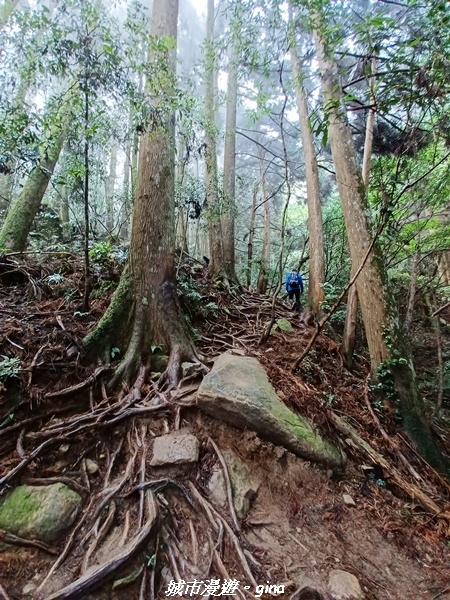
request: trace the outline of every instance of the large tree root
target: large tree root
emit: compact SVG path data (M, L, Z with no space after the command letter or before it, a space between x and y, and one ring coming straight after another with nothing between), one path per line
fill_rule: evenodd
M80 596L93 591L114 575L118 571L143 548L145 547L150 539L155 536L158 523L159 512L155 498L151 492L147 492L151 500L149 503L149 514L146 522L142 528L129 544L125 547L123 551L99 567L95 568L64 588L46 597L46 600L67 600L80 598ZM43 596L39 596L34 600L44 600Z

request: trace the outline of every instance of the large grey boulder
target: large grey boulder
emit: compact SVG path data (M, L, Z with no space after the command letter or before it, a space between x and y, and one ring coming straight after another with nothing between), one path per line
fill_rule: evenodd
M262 437L276 444L281 445L303 458L335 467L343 465L344 458L340 451L316 432L308 421L291 411L278 397L261 365L255 358L228 354L223 354L217 358L211 371L204 377L197 394L197 405L203 412L239 428L253 430Z
M23 538L37 540L48 543L54 541L73 524L81 505L81 496L62 483L56 483L48 486L29 486L25 485L15 488L6 498L0 506L0 528L8 532Z

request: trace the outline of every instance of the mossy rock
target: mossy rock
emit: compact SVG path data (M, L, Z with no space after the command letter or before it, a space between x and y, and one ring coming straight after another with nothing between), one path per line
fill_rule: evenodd
M48 486L19 486L9 493L4 501L0 506L0 528L8 532L23 538L37 540L47 543L54 542L74 523L81 506L81 496L62 483L56 483Z
M293 328L289 320L288 320L284 318L279 318L276 322L277 327L281 330L284 331L289 332L293 331Z
M263 438L273 443L284 447L301 457L333 467L342 467L345 462L345 457L337 447L322 437L306 419L290 410L280 399L269 381L266 373L258 361L254 357L236 356L225 353L217 358L212 369L204 378L197 392L197 406L205 413L241 429L248 429L255 432Z

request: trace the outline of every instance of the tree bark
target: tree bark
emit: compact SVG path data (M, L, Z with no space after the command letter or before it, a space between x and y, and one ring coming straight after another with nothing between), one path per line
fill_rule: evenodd
M109 236L112 236L115 225L114 210L114 197L116 173L117 161L117 150L115 140L112 140L112 145L110 159L109 172L107 177L105 189L106 197L106 203L107 213L106 224Z
M446 471L448 467L434 440L425 417L423 400L418 389L409 348L401 331L397 307L388 286L387 275L377 240L374 244L365 187L358 164L350 127L346 118L346 111L336 65L326 44L326 23L317 9L312 9L315 30L314 34L321 77L324 100L328 113L328 132L353 266L360 265L372 243L373 249L356 282L370 356L372 377L377 378L379 368L384 367L390 374L391 381L398 395L399 407L405 428L421 454L432 464L442 471Z
M253 194L248 238L247 251L247 269L246 278L247 288L251 290L252 277L253 255L253 245L255 222L258 185L255 183Z
M223 181L224 203L222 217L223 251L223 271L228 280L234 283L239 283L235 271L235 165L236 143L236 122L238 87L238 70L237 57L233 40L229 46L228 69L228 81L226 111L226 127L224 151L224 168Z
M180 378L182 360L195 360L195 351L185 326L176 291L176 283L174 253L175 247L174 146L174 133L173 114L162 125L142 137L140 148L136 199L134 210L128 263L109 308L95 330L84 341L86 351L91 354L110 350L112 344L126 349L125 355L115 374L113 385L124 379L129 380L134 377L142 364L147 365L150 357L152 345L161 345L170 356L165 376L168 387L175 386ZM151 34L155 37L171 37L176 39L177 28L178 0L154 0ZM171 69L175 72L174 56L172 51L166 58Z
M41 150L39 163L32 170L15 202L11 205L4 223L0 232L0 246L12 251L24 251L26 247L28 236L46 190L60 155L70 124L70 106L73 100L73 91L69 90L62 101L55 124L52 125L48 134L48 141Z
M207 20L205 50L205 109L206 117L205 138L206 148L205 152L206 174L206 190L210 261L208 270L211 277L216 278L222 274L223 264L223 250L221 220L221 211L218 192L215 110L214 99L216 63L214 43L214 23L215 11L214 0L208 0L207 11Z
M317 161L314 146L314 140L309 118L309 109L306 94L303 83L303 73L297 52L292 22L292 8L290 0L289 7L289 16L291 23L291 33L290 48L292 69L301 131L302 142L305 161L305 170L307 194L309 245L310 249L308 295L308 303L311 312L315 317L319 316L321 305L324 299L323 284L325 280L325 267L322 210L321 205Z
M419 229L416 242L416 247L412 261L411 272L411 279L409 287L408 300L403 329L405 333L409 335L413 319L415 302L417 290L417 282L421 252L420 243L420 219L418 214L417 216L417 224Z
M356 339L358 318L358 301L357 288L355 285L350 287L348 295L344 328L341 350L345 366L349 369L352 369L354 351L356 343ZM369 185L373 140L373 133L375 114L374 109L369 109L366 125L365 139L362 172L362 178L367 192ZM370 101L373 105L375 101L374 90L374 76L376 73L376 59L372 58L371 66L372 76L369 83L370 89ZM351 278L359 265L352 265Z
M63 239L66 243L70 238L70 226L69 203L68 188L66 184L61 186L60 192L61 196L60 201L59 211L62 228L63 235Z
M128 240L129 236L129 217L131 208L130 205L130 194L131 158L131 144L132 146L131 129L126 142L125 151L125 155L122 198L121 213L121 219L119 235L122 240Z
M176 247L189 254L188 233L189 205L187 204L180 203L177 208L176 213L176 221L177 225L176 229L177 233ZM179 189L183 188L184 179L187 160L184 141L181 136L179 139L177 168L176 176L177 186Z
M270 263L270 202L267 190L267 185L266 174L263 161L264 155L261 147L258 145L258 153L260 165L260 172L264 212L264 228L262 252L261 256L260 269L257 282L257 292L261 294L266 294L268 283L268 275Z

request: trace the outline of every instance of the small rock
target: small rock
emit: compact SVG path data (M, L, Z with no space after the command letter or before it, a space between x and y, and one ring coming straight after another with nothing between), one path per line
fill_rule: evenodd
M69 451L70 447L70 445L68 444L63 444L58 448L58 452L61 454L65 454Z
M181 366L182 374L182 378L184 378L194 374L195 371L198 366L198 364L190 362L182 362Z
M234 506L238 517L243 520L247 515L250 509L251 503L255 498L261 483L260 481L256 480L248 468L235 454L226 450L223 454L227 466L232 488ZM208 487L211 497L219 507L228 507L228 500L225 479L221 468L216 465L209 482Z
M73 524L81 506L81 497L75 492L62 483L57 483L47 486L31 486L23 485L16 488L9 494L0 506L0 528L20 537L37 540L49 543L54 541Z
M191 434L180 432L175 432L155 438L153 448L153 455L150 464L153 466L173 465L194 463L198 461L200 444L198 439Z
M37 588L37 583L29 582L23 587L22 592L23 595L32 595L33 593Z
M344 504L346 504L348 506L356 506L356 504L352 497L348 494L343 494L343 498Z
M98 472L99 468L98 464L94 461L93 460L88 458L85 462L86 462L86 469L88 473L92 475Z
M275 446L274 451L275 455L278 460L282 459L286 454L286 449L283 447L279 446ZM287 482L285 482L285 485L287 485Z
M225 352L236 356L244 356L246 355L246 351L244 349L240 348L230 348L230 349Z
M329 575L329 587L334 599L337 600L364 600L364 594L357 578L353 575L345 571L336 569L331 571Z

